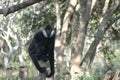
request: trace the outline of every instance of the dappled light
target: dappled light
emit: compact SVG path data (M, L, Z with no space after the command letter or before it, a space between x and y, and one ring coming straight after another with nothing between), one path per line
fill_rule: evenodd
M120 80L120 0L1 0L0 3L0 80Z

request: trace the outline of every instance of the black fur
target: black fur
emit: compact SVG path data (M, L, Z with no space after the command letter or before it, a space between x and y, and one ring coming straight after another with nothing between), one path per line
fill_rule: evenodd
M46 68L44 67L40 67L39 63L37 62L40 60L44 61L45 62L49 61L50 65L50 69L51 71L48 75L48 71L46 74L46 77L52 77L50 76L54 75L54 51L55 37L55 32L52 37L50 37L46 38L43 34L42 31L44 30L40 30L40 31L36 33L32 42L29 47L28 51L31 58L36 68L42 73L46 72ZM48 26L52 28L50 25L46 25ZM47 27L43 28L45 31L46 28Z

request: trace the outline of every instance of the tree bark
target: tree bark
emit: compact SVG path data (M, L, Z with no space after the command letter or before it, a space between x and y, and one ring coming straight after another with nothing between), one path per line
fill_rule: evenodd
M59 1L57 0L56 1L55 7L56 9L56 21L57 19L56 23L57 35L59 35L61 31L61 18L60 11L61 13Z
M74 77L75 73L80 73L81 70L79 66L82 54L84 46L85 37L86 35L87 27L90 15L91 9L92 0L86 0L84 1L80 1L80 9L79 13L80 15L79 20L80 18L80 24L77 38L75 44L76 45L75 50L74 56L71 57L73 57L72 61L71 72L71 80L74 80L75 75Z
M66 44L67 33L68 29L69 23L74 12L75 12L75 8L77 4L77 0L70 0L68 8L65 14L62 26L61 35L60 40L59 38L56 42L57 47L56 45L56 51L60 53L57 53L57 57L55 58L58 60L56 60L58 68L59 69L57 69L59 73L58 74L62 72L60 71L63 71L65 67L65 65L63 61L64 61L63 58L64 54L63 56L65 46ZM57 45L58 44L60 45Z
M28 73L28 69L24 66L20 66L19 71L19 79L17 80L26 80L27 78Z
M9 14L19 10L25 8L38 2L43 1L41 0L29 0L22 2L22 3L11 6L7 8L0 9L0 14L4 14L6 16Z

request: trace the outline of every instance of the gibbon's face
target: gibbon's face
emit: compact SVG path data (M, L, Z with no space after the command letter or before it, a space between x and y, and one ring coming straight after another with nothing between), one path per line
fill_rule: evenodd
M43 33L43 35L47 38L49 38L53 36L54 34L54 29L49 25L48 25L44 28Z

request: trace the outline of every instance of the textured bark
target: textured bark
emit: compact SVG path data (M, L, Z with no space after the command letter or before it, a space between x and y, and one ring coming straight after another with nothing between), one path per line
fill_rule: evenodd
M59 38L56 42L57 47L56 45L56 51L60 53L57 54L57 58L56 62L57 60L58 72L62 72L60 71L64 70L65 66L63 60L63 54L66 43L67 34L69 23L73 14L75 10L75 8L77 4L77 0L70 0L68 8L65 14L62 26L61 36L60 39ZM59 44L59 45L58 46L58 44Z
M56 26L57 32L57 34L60 34L61 28L61 20L60 9L60 5L58 0L56 0L55 9L56 7L56 21L57 19L56 24L57 28Z
M83 50L84 46L85 37L86 35L87 27L89 19L91 8L92 0L86 0L85 2L83 1L80 2L80 23L79 30L77 38L76 52L75 54L77 55L73 56L74 60L73 58L73 63L79 63L80 65L80 62Z
M0 14L4 14L6 16L9 14L19 10L25 8L38 2L43 1L41 0L29 0L22 2L22 3L11 6L7 8L0 9Z
M63 46L61 47L63 52L65 46L67 34L69 23L73 14L75 11L75 9L77 5L77 0L70 0L69 6L66 13L65 14L62 27L62 31L61 36L62 34L61 38L61 42Z
M77 73L80 73L81 71L80 67L79 66L82 54L84 46L85 37L86 35L87 27L90 15L91 11L92 0L87 0L83 1L80 1L80 14L79 12L80 16L79 18L80 20L80 25L78 31L79 29L78 34L76 38L75 45L77 47L73 48L75 49L74 53L75 51L74 56L71 57L73 57L71 69L71 80L75 80L74 79L75 76L73 76Z
M28 70L25 66L20 66L19 71L19 79L17 80L27 80Z

